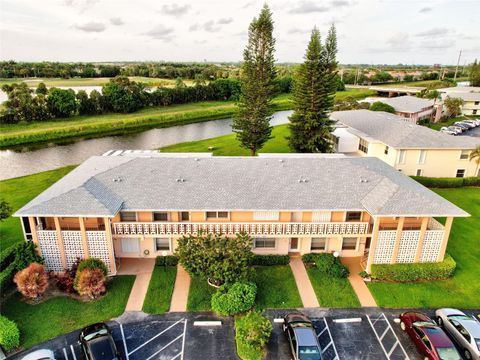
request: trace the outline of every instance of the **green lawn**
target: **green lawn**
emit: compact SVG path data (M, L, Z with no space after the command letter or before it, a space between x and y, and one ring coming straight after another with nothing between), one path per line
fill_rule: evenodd
M187 311L211 311L211 298L216 290L215 288L209 285L207 281L198 277L192 277L189 291L187 307Z
M177 270L176 267L171 267L155 266L144 302L143 307L143 312L151 314L160 314L168 311L170 307L170 303L174 285Z
M330 276L327 276L316 267L308 267L307 271L319 303L321 307L346 308L353 308L360 307L360 303L348 279L334 278Z
M466 308L480 308L480 267L479 263L480 255L480 188L458 188L454 189L432 189L437 193L469 212L472 216L468 218L458 218L454 220L447 251L457 262L457 269L454 277L448 280L412 283L372 283L368 285L379 306L396 308L411 307L427 307L434 308L443 307Z
M457 117L448 119L447 121L443 122L434 123L430 123L427 125L428 127L435 130L439 130L443 127L447 127L458 121L475 118L475 116L469 116L467 117L463 116L459 116Z
M26 349L36 344L96 322L106 321L123 313L134 281L136 276L115 276L109 285L107 295L99 300L88 303L83 303L67 297L57 297L35 305L29 305L21 300L21 296L17 293L5 301L2 305L2 314L17 323L21 334L21 348Z
M17 178L0 181L0 198L8 202L14 212L20 208L48 187L72 170L76 166L68 166L53 170ZM0 223L0 251L7 248L15 243L23 240L22 227L18 218L10 217Z
M257 285L257 291L256 306L258 309L279 308L297 308L303 306L290 266L286 265L280 266L269 266L255 267L255 274L254 281Z

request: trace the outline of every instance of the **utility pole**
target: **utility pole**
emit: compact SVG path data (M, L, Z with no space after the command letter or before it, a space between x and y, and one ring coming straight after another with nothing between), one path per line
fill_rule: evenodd
M462 50L460 50L458 58L456 67L454 77L454 79L452 80L456 81L457 74L459 65L462 52Z

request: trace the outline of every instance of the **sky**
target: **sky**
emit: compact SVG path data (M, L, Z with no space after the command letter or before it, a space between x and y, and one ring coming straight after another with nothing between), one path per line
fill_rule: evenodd
M265 0L193 0L187 1L145 0L0 0L0 59L22 61L92 61L159 61L236 62L242 60L242 51L246 44L248 25L261 9ZM456 64L459 51L462 50L461 65L480 57L480 0L286 0L269 0L268 4L273 12L277 62L301 62L313 27L317 26L323 36L333 22L337 28L339 52L338 59L342 64Z

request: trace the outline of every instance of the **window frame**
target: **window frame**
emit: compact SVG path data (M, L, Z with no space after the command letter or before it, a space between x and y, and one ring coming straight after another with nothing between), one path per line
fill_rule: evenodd
M206 211L205 214L205 219L208 220L216 219L217 220L229 220L230 218L230 212L228 211L221 211L215 210L217 211ZM224 217L222 216L221 218L219 215L220 213L224 213L227 215ZM212 213L216 215L214 216L209 216L209 212L211 215Z
M360 138L359 141L358 150L366 154L368 154L369 144L369 142L364 139Z
M190 221L190 212L186 211L180 211L180 221L182 222L186 222ZM187 214L187 219L184 219L184 214Z
M311 238L310 251L327 251L327 246L328 238L326 237L313 237ZM323 240L323 248L314 248L313 245L314 240Z
M155 237L153 238L155 251L158 252L166 251L170 252L172 247L171 240L170 238L162 237ZM168 244L168 249L158 249L158 245L157 240L167 240Z
M120 221L123 222L138 222L138 213L135 211L121 211L120 214ZM135 214L135 220L124 220L122 215L127 213L131 213Z
M156 211L152 212L152 218L153 222L168 222L170 218L170 213L165 211L159 212L161 211ZM156 214L164 214L166 215L166 219L164 220L156 220L155 217Z
M470 150L461 150L459 159L462 160L468 160L470 155Z
M402 149L399 150L398 160L398 164L404 165L406 162L406 150Z
M358 251L359 238L357 237L342 237L342 245L341 250L344 251L348 251L346 250L353 251ZM355 239L355 248L344 248L345 241L346 239L350 240L351 239Z
M362 212L360 211L346 211L345 214L345 222L361 222L362 216ZM360 215L357 221L357 219L349 219L349 215L352 214L356 214L356 213L360 214Z
M253 249L276 249L277 247L277 240L276 238L268 237L255 237L257 238L253 238ZM269 241L273 241L273 246L261 246L257 246L257 241L263 241L265 245L265 242Z
M466 169L457 169L456 174L456 176L454 177L459 178L464 178L465 176ZM459 172L461 172L461 176L459 176Z
M387 144L384 149L384 154L387 155L389 154L389 147Z
M420 150L419 154L418 163L419 164L425 164L426 160L427 152L426 150Z
M423 173L423 169L417 169L416 172L416 176L424 176L422 175Z
M140 252L140 238L136 237L122 237L120 238L121 244L122 253L131 254L139 254ZM124 241L134 242L132 241L136 240L137 248L135 251L125 251L124 248Z

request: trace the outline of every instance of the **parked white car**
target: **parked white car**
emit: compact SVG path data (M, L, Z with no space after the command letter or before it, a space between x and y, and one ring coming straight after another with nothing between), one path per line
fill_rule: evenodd
M447 127L443 127L439 130L443 133L450 135L455 135L453 136L457 135L457 132L454 131L447 128Z
M480 120L470 119L472 120L464 120L463 122L469 123L475 126L475 127L480 126Z
M447 308L439 309L435 312L437 323L445 329L454 339L461 348L466 359L470 360L473 359L480 360L480 322L476 319L467 315L459 310Z
M48 349L39 349L28 354L21 359L23 360L55 360L54 352Z
M464 128L459 126L458 126L452 125L447 128L453 131L456 131L458 135L459 134L462 133L462 132L467 130L465 129Z

